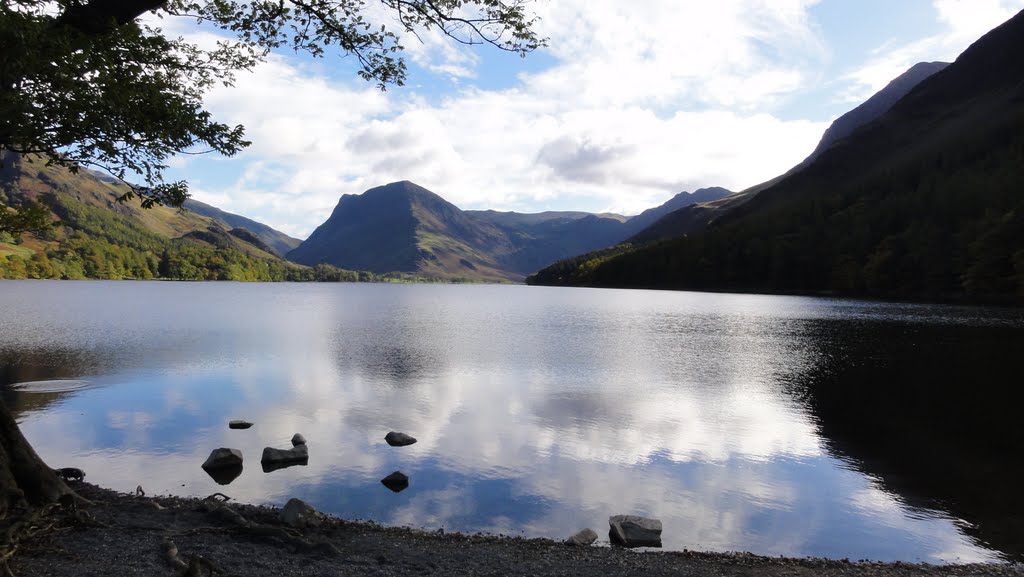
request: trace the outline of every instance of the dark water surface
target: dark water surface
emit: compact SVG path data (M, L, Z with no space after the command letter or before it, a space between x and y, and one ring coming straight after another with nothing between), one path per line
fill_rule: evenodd
M959 562L1022 558L1024 539L1022 392L1024 361L1024 315L1020 310L878 303L797 297L494 286L0 281L0 389L29 439L49 465L82 467L89 481L116 489L203 496L220 490L241 501L281 504L293 495L335 514L396 525L562 538L587 525L605 534L609 514L641 514L662 519L666 549L747 550L761 554ZM296 431L309 440L309 464L265 473L258 463L263 446L286 447ZM222 446L239 448L245 456L244 472L224 488L199 468L211 450ZM394 494L378 481L396 469L410 475L410 488ZM420 442L394 449L382 441L388 430L406 431ZM231 418L255 422L250 430L228 430Z

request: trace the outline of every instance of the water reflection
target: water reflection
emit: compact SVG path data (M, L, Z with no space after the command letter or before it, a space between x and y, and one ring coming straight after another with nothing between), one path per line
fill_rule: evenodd
M798 388L816 415L831 452L845 458L853 467L881 480L882 484L918 511L944 510L961 521L960 526L971 536L1019 559L1024 557L1024 501L1020 497L1019 480L1024 472L1024 432L1019 425L1019 411L1024 397L1015 360L1024 349L1024 343L1019 330L999 325L993 327L907 326L889 322L871 326L857 325L843 327L842 351L834 351ZM834 332L836 327L819 327L820 332ZM839 347L839 343L825 339L826 346Z
M1018 550L971 528L964 532L959 518L984 526L987 522L934 498L914 501L921 491L891 480L887 471L864 464L885 450L836 429L875 409L888 385L865 389L859 403L828 392L852 388L838 385L859 362L878 362L855 343L877 341L880 353L900 352L889 341L907 341L904 334L876 330L880 322L912 330L951 325L925 308L896 308L896 321L886 316L887 305L782 297L539 289L523 287L317 286L139 283L0 283L7 301L22 299L43 315L46 293L65 302L95 300L94 287L115 302L168 302L128 328L120 314L65 318L67 333L51 329L62 323L0 313L3 346L18 358L45 341L67 351L119 351L121 342L142 339L137 356L109 353L98 370L85 371L94 387L35 405L27 392L5 392L31 442L51 465L83 467L93 481L127 491L142 483L148 492L205 495L222 489L198 468L213 447L237 447L252 465L264 446L278 446L298 431L308 439L309 464L267 474L250 466L228 487L234 499L281 504L293 495L340 515L402 525L563 537L586 525L603 532L609 514L641 514L663 519L665 547L861 558L964 561L995 558L979 541L1014 554ZM398 469L416 480L398 494L383 490L380 479ZM420 440L410 447L390 448L382 439L388 430L405 430ZM110 347L80 342L83 324ZM999 338L1020 345L1020 328L1007 328ZM249 430L228 430L231 418L254 422ZM943 468L967 462L952 454Z

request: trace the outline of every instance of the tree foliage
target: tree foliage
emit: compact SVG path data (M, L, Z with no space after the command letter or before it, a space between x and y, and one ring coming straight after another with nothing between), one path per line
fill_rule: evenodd
M140 197L145 207L160 204L181 205L187 197L186 182L164 182L163 172L172 155L209 152L231 156L247 146L242 126L230 126L216 121L202 106L202 96L216 84L231 85L235 72L252 69L274 49L288 48L318 57L333 54L354 57L358 62L357 74L381 87L404 84L406 74L401 37L437 30L462 44L484 43L523 55L545 43L534 31L535 18L526 10L530 0L382 0L379 5L360 0L252 0L170 0L0 0L0 151L43 154L49 162L77 170L79 166L98 167L125 181L140 179L121 199ZM189 17L233 35L208 48L165 35L161 29L139 20L148 11L162 18ZM5 215L0 229L19 233L18 222Z

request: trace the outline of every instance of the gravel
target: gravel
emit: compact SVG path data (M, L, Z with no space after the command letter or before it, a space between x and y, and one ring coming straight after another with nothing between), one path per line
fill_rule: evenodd
M1024 564L933 565L900 563L851 562L817 559L772 558L743 553L651 552L599 546L580 547L550 540L420 531L326 517L320 525L297 534L311 543L330 542L341 554L328 555L323 547L306 553L276 537L245 531L210 513L202 500L171 497L149 497L121 494L81 482L75 486L78 493L95 504L79 507L99 524L87 526L59 510L48 518L55 527L23 543L9 565L15 576L85 577L90 576L170 576L183 574L164 561L162 545L169 538L177 547L179 558L187 563L197 554L214 563L227 576L342 576L455 575L478 576L519 575L568 576L628 576L632 577L748 575L767 576L843 575L928 576L1004 575L1024 577ZM243 517L266 526L282 527L278 509L227 503Z

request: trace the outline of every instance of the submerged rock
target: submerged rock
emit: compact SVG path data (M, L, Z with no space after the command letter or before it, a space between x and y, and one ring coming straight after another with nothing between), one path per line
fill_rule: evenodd
M281 518L283 522L292 527L300 528L314 526L318 526L321 521L317 512L313 507L301 500L296 498L291 498L286 504L281 512Z
M293 446L306 445L306 439L300 433L296 433L291 440Z
M237 449L227 448L218 448L211 452L207 460L203 463L202 468L208 470L235 467L241 467L243 460L241 451Z
M270 473L282 469L298 466L308 466L308 459L303 460L300 460L287 462L269 463L261 463L261 466L264 473Z
M417 442L417 439L411 436L401 432L396 432L392 431L385 436L385 440L389 446L405 446L413 444Z
M229 423L229 429L247 429L253 426L253 423L247 421L241 420L231 420Z
M399 471L395 471L380 481L381 483L394 492L398 493L405 489L409 486L409 477Z
M594 543L598 539L598 534L593 530L589 528L585 528L568 538L566 543L579 546L588 546Z
M295 464L306 464L308 461L308 447L304 445L298 445L290 449L278 449L270 447L264 448L261 461L265 471L270 467L270 470L274 470L283 466L289 466Z
M609 518L610 529L609 536L612 543L627 547L661 547L662 524L660 520L628 515L617 515Z

